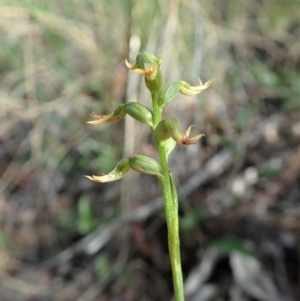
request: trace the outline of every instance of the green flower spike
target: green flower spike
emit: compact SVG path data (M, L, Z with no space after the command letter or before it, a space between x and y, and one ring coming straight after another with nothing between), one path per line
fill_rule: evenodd
M183 135L180 129L180 124L178 120L178 119L173 118L171 119L165 119L161 121L156 130L156 138L161 141L163 141L171 137L172 138L178 143L176 144L187 145L193 144L197 141L202 137L206 135L200 134L190 138L189 137L192 126L191 125Z
M140 122L145 123L150 127L159 158L159 162L146 156L140 155L134 155L126 159L122 159L112 171L106 175L98 176L86 176L87 178L99 183L114 181L122 178L130 169L149 175L156 175L161 185L162 189L168 233L168 243L172 272L175 300L178 301L184 301L184 287L181 267L180 248L179 229L178 206L178 199L176 187L174 179L172 175L169 171L168 157L177 144L187 145L195 143L204 135L200 134L189 138L192 126L188 127L185 133L181 132L179 121L175 118L171 119L162 119L164 106L174 99L178 93L190 96L195 95L206 89L212 84L212 80L208 81L204 84L200 81L200 85L194 87L183 81L175 81L162 86L162 77L160 69L161 57L148 52L143 52L137 55L135 64L131 64L126 60L126 66L131 70L143 76L147 87L151 94L152 102L152 108L150 109L138 103L132 102L119 105L115 111L110 115L100 116L93 114L92 115L96 120L87 122L91 124L97 124L105 122L116 122L123 118L127 114Z
M204 85L199 78L199 81L200 85L198 86L193 87L189 85L189 84L184 81L180 81L178 82L180 86L179 91L180 93L184 95L191 96L195 95L201 92L206 89L212 84L213 80L208 80Z

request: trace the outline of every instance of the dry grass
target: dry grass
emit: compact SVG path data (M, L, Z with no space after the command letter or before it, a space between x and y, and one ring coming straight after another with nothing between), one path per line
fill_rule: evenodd
M192 99L181 96L174 100L166 109L166 116L178 116L184 128L195 123L195 130L206 133L205 150L196 145L184 150L180 148L171 159L172 169L181 181L195 171L219 149L234 146L239 150L239 165L243 160L243 149L239 149L240 142L250 127L269 115L299 113L300 86L299 67L300 47L299 38L298 1L269 0L265 1L188 1L184 0L154 1L101 1L97 0L35 1L8 1L0 0L0 169L0 207L1 233L10 237L10 241L18 245L18 254L22 254L30 261L40 260L59 249L61 241L57 220L76 213L76 203L80 195L88 195L92 202L97 200L97 193L82 175L87 173L108 171L123 154L141 153L156 156L149 142L149 133L146 127L137 127L133 120L126 119L125 126L93 127L85 126L90 111L107 113L122 101L139 101L147 105L150 98L138 75L127 75L123 62L128 56L132 61L139 50L152 51L163 56L162 71L167 82L182 79L196 84L199 76L203 81L214 78L213 86L198 97ZM128 182L139 188L140 179L134 174L122 183L122 210L130 210L141 203L144 190L138 188L128 191ZM68 234L77 230L73 219L65 219L67 236L62 239L68 245ZM112 216L116 212L104 202L104 213L97 207L96 214L105 219L105 215ZM42 250L41 254L31 258L27 253L31 250ZM15 225L24 225L24 231L15 231Z

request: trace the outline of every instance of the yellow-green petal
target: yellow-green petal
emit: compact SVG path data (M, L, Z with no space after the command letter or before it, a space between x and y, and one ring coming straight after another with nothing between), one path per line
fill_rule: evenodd
M117 122L124 118L124 117L126 114L126 112L124 110L124 104L122 104L117 107L117 108L112 114L108 115L96 115L93 111L90 115L97 120L89 121L86 123L90 124L100 124L105 122L109 122L112 123Z
M195 95L201 92L206 89L212 84L213 80L208 80L204 85L199 78L199 81L200 85L198 86L190 86L189 84L184 81L180 81L178 82L180 86L179 92L184 95L191 96Z

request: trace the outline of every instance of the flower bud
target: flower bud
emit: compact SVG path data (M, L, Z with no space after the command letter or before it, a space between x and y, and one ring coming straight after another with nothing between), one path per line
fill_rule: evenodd
M125 112L135 119L143 123L145 123L152 127L153 123L153 114L151 110L145 106L138 103L130 102L126 104L125 104L124 108Z
M142 155L135 155L128 158L129 160L130 167L135 170L142 173L152 175L157 175L157 176L161 174L161 167L159 163L155 160L149 157Z

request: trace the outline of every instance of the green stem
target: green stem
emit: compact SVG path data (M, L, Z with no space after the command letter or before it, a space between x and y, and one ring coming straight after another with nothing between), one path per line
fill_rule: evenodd
M154 130L160 121L161 121L162 117L162 108L161 108L157 105L158 93L156 92L152 92L151 95L152 101L153 113L154 121L153 119L154 128Z
M162 189L168 233L168 243L171 263L173 279L173 283L175 294L175 301L184 301L184 291L182 273L181 267L180 248L179 232L178 211L178 203L176 187L172 176L169 172L168 160L164 145L155 139L155 134L154 137L156 147L159 155L162 172L162 177L159 177L160 182ZM152 95L152 99L154 118L153 122L154 124L152 131L153 132L156 127L161 120L162 113L162 109L157 105L157 95Z
M179 235L178 214L178 201L174 194L171 184L172 179L169 173L167 159L163 148L159 147L158 148L161 165L163 177L160 181L163 193L165 212L167 224L168 232L168 243L172 269L174 290L175 292L175 301L184 301L184 294L182 274L181 268L180 247Z

